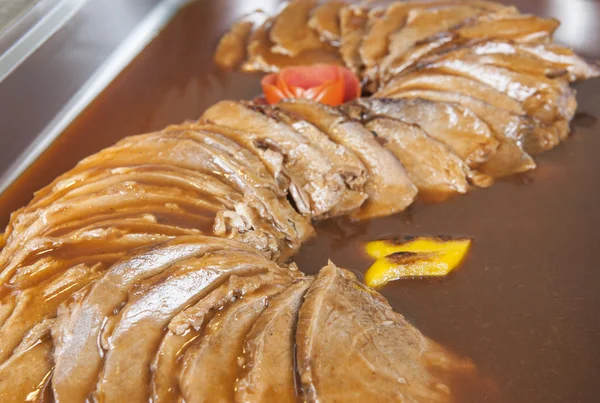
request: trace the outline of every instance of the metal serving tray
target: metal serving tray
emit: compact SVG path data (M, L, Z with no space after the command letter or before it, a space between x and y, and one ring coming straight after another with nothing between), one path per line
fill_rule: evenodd
M591 402L597 399L595 379L600 370L600 274L597 253L600 228L599 131L596 118L600 113L600 79L579 85L579 113L573 124L574 136L561 147L540 157L537 171L437 206L415 206L406 214L363 224L325 223L318 228L320 235L296 257L301 268L310 271L330 256L336 263L361 273L368 264L359 252L363 240L397 233L464 234L476 238L472 256L456 274L442 282L404 282L386 287L383 292L393 305L432 338L473 359L505 392L505 401L516 403L542 403ZM0 226L4 227L11 212L27 203L33 192L73 166L78 160L128 135L147 132L200 115L206 107L223 98L250 98L260 91L256 76L215 72L210 59L219 36L239 16L258 7L270 12L280 5L278 0L210 0L191 2L176 0L41 0L0 36L0 216ZM556 37L587 57L600 58L600 2L589 0L512 0L522 11L556 17L564 22Z

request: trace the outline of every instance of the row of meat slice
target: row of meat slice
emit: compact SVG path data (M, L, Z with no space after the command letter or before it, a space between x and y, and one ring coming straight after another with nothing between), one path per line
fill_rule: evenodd
M364 124L340 109L309 101L282 102L276 108L241 102L222 102L209 109L200 121L170 127L160 132L131 137L86 159L37 194L29 205L14 213L4 236L1 255L0 364L2 373L11 373L24 364L48 369L52 347L46 336L56 321L56 315L74 295L84 294L101 279L109 268L131 250L183 236L206 234L239 240L273 260L285 261L312 234L311 219L350 214L359 218L385 216L404 209L413 202L418 189L425 195L463 193L468 178L474 178L478 175L445 146L416 127L392 118L379 119ZM385 131L376 125L380 122L403 127L407 137L414 136L419 149L432 153L429 162L419 161L419 155L392 145L397 132L392 133L386 145L382 145ZM17 384L0 381L0 394L10 389L32 390L45 380L41 369ZM441 178L436 169L454 168ZM60 370L53 379L60 379Z
M471 362L456 357L422 335L400 315L394 312L380 295L358 283L351 273L330 264L315 277L305 277L293 267L278 266L251 247L238 241L194 235L181 237L131 253L97 277L93 283L73 295L62 305L57 318L40 329L41 341L11 358L23 372L7 371L5 364L0 369L3 401L35 401L82 402L89 398L111 402L238 401L243 402L348 401L411 401L450 402L454 393L455 383L476 385L480 380ZM23 374L49 373L40 379L40 389L33 394ZM43 361L33 361L36 356L45 357Z
M225 127L190 125L171 126L160 132L131 137L82 161L74 168L37 193L29 205L15 212L1 240L0 267L0 391L1 401L21 401L47 381L52 364L52 342L47 338L58 312L75 294L84 293L129 251L180 237L205 234L238 240L276 262L287 260L313 232L309 217L301 216L289 203L283 190L259 159L220 132L232 132ZM26 374L16 379L12 374Z
M244 135L244 145L258 155L279 182L286 183L288 194L299 212L317 218L346 215L361 219L386 216L404 210L417 198L428 201L442 201L453 195L466 193L471 184L484 187L492 184L493 178L478 171L478 167L495 155L498 144L488 125L471 112L455 104L424 101L386 100L363 98L338 108L331 107L309 100L295 99L268 106L245 102L223 101L208 109L202 117L201 122L228 126Z
M14 213L3 239L3 248L1 253L0 374L18 373L23 366L36 367L18 382L8 376L0 377L0 395L7 397L29 394L51 378L46 377L52 365L53 345L47 334L57 326L57 311L62 324L73 313L66 306L101 286L108 277L107 271L121 270L116 262L131 250L186 236L205 234L236 239L274 261L284 261L312 234L311 219L350 214L360 218L388 215L404 209L411 204L417 192L414 181L424 193L454 193L456 189L426 180L436 178L435 172L420 172L422 164L412 160L410 153L383 146L373 132L380 130L353 119L342 110L309 101L295 101L272 107L240 102L222 102L209 109L200 121L169 127L160 132L126 138L115 145L85 159L74 168L37 193L29 205ZM464 179L473 171L440 143L430 140L432 152L445 155ZM70 372L63 373L61 361L57 361L57 370L51 376L55 386L72 377ZM66 356L84 356L86 348L96 348L90 344L74 346ZM184 323L184 318L208 309L201 304L173 323ZM85 311L86 322L80 330L93 331L91 311ZM66 351L68 336L57 336L55 345ZM226 299L230 297L226 288L210 295ZM165 302L149 296L142 305ZM174 343L185 342L178 331L172 337ZM407 136L417 127L406 124ZM136 264L145 265L146 259L138 259ZM93 365L93 359L88 357L83 362ZM400 125L400 121L388 118L389 122ZM448 173L448 186L454 179ZM83 377L85 368L76 370ZM413 179L420 175L422 183Z
M270 72L293 65L335 62L349 67L362 78L364 91L377 98L394 99L404 110L410 105L419 112L395 114L410 124L425 124L424 119L439 119L439 125L446 124L448 118L459 117L462 134L452 133L450 144L446 143L469 167L492 177L500 177L535 169L535 162L531 156L555 147L568 136L570 122L576 110L575 92L568 86L573 81L598 77L600 70L576 55L570 49L550 42L558 24L556 20L521 14L514 8L487 1L466 0L386 1L365 1L361 2L292 0L274 18L242 20L223 38L215 56L216 63L229 69L241 66L243 70ZM438 140L432 129L428 134Z
M568 49L551 43L553 33L559 25L558 21L520 13L516 8L490 1L476 0L440 0L384 1L372 0L354 1L334 0L328 1L306 0L290 0L277 15L270 17L259 10L240 20L223 38L215 56L216 62L223 67L236 68L240 66L246 71L275 71L290 65L335 62L346 65L372 84L383 84L428 56L456 46L468 46L472 43L493 40L509 41L526 48L517 50L536 56L551 56L552 62L564 63L571 79L588 77L596 71L578 58ZM528 45L535 47L533 52L527 49ZM551 68L556 73L561 69ZM574 69L579 71L573 76Z

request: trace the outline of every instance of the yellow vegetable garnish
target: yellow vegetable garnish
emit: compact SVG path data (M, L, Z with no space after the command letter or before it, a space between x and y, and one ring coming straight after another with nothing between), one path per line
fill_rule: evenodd
M445 276L460 264L468 251L471 240L465 239L446 240L439 238L415 238L403 243L392 241L375 241L367 244L367 252L377 259L365 274L365 284L374 288L382 287L390 281L411 277L424 277Z
M454 251L466 253L472 240L466 238L452 239L446 239L438 237L416 237L402 242L394 240L381 240L369 242L366 246L366 251L372 258L378 258L390 255L399 252L411 252L420 253L435 252Z

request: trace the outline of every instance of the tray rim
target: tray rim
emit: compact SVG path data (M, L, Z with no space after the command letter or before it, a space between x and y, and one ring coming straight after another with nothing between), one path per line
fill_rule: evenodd
M136 22L127 33L124 39L116 44L108 56L88 73L86 79L78 89L68 96L68 101L59 108L38 133L21 133L29 138L28 145L13 159L11 164L0 175L0 194L7 190L44 152L62 133L145 48L156 36L190 0L148 0L144 2L151 6L136 15ZM5 35L0 32L0 103L3 96L2 85L10 79L12 74L18 73L20 67L26 64L28 58L45 47L52 46L52 36L62 29L68 29L71 21L87 7L93 7L106 2L102 0L51 0L41 3L39 8L33 7L8 28ZM7 45L16 33L25 29L23 36L11 45ZM40 17L39 13L47 13L45 17Z

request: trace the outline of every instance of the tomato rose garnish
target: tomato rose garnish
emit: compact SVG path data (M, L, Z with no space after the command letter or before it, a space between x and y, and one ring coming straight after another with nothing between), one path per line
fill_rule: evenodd
M283 68L279 73L270 74L264 77L261 82L263 91L268 104L274 104L284 99L293 98L301 98L310 99L333 106L339 105L360 96L361 90L359 79L351 71L344 67L336 65L317 64L313 65Z

